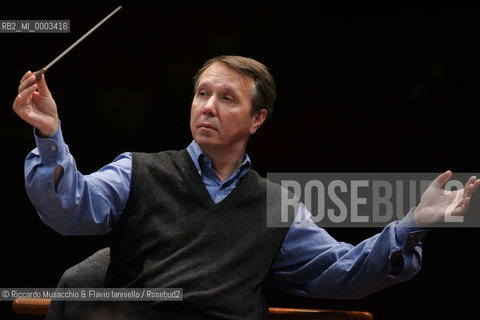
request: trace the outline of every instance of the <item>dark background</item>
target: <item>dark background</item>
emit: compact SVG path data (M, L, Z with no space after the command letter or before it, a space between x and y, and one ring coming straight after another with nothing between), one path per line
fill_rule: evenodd
M193 88L190 78L206 59L219 54L232 54L252 57L266 64L278 83L278 101L271 121L252 139L248 148L255 169L264 176L268 172L442 172L449 169L455 172L478 172L478 104L479 10L477 6L446 3L429 4L317 3L313 5L294 1L287 5L241 2L230 4L182 4L156 6L122 2L124 8L49 70L45 76L58 106L64 135L82 173L89 173L112 161L120 153L126 151L154 151L183 148L190 143L189 112ZM1 83L0 87L2 143L1 151L2 185L0 287L55 287L63 271L108 244L108 238L99 236L65 237L57 234L41 222L25 194L22 163L34 144L31 127L18 118L11 108L20 78L28 70L37 70L48 63L120 4L50 6L38 3L0 9L0 19L70 19L70 34L0 34ZM377 319L478 319L479 284L477 250L480 236L477 228L465 229L434 229L424 240L423 268L413 280L393 286L361 300L329 300L301 299L272 292L276 305L363 310L371 311ZM380 230L373 229L328 229L339 240L357 243ZM9 302L0 302L1 319L15 319Z

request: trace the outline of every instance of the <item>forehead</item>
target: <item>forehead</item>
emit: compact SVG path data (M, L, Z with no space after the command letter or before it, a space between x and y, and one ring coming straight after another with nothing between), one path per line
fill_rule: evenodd
M198 86L205 85L210 85L224 87L229 87L233 89L240 90L250 90L254 83L253 78L238 72L224 64L219 62L215 62L204 71L201 75L198 82Z

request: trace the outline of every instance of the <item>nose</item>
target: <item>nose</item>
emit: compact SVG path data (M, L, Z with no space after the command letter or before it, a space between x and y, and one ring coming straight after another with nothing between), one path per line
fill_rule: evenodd
M215 117L217 114L217 107L215 97L215 95L212 95L204 105L203 109L202 111L204 115L207 115L211 117Z

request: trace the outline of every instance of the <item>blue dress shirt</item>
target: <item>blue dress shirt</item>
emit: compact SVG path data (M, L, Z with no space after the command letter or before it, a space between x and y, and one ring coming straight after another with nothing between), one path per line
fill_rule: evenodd
M406 281L411 278L419 271L421 264L421 240L427 232L418 228L412 217L411 210L402 220L390 223L379 233L363 241L356 246L336 240L311 220L311 215L307 208L301 204L298 213L287 234L284 243L271 268L267 281L279 289L290 293L320 298L360 298L398 282ZM52 138L41 138L35 134L37 147L28 154L25 163L25 180L27 193L43 222L63 235L82 235L105 234L111 231L126 205L129 196L132 162L131 153L122 153L112 162L96 172L86 175L81 174L77 169L75 161L63 139L60 126ZM223 200L236 186L239 180L251 167L251 160L246 154L238 170L222 183L213 169L210 157L193 141L187 149L212 199L217 203ZM63 168L60 180L55 189L54 172L57 165Z

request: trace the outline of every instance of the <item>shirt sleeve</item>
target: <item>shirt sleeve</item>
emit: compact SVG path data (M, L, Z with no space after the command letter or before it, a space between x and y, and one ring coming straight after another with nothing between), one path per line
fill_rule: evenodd
M112 230L113 226L123 211L129 196L132 162L130 153L124 153L120 155L111 163L105 166L98 171L88 175L81 174L77 169L75 161L63 139L60 125L59 128L51 138L41 138L34 132L37 147L30 152L25 161L25 182L27 194L32 203L35 207L41 220L54 230L64 235L88 235L105 234ZM54 180L54 172L57 165L62 168L61 177L56 188Z
M412 217L412 210L400 221L396 221L389 224L379 233L363 241L356 246L336 240L311 220L311 215L305 206L301 204L297 215L288 233L280 251L273 264L267 281L279 289L289 293L317 298L347 298L354 299L361 298L396 283L410 279L421 269L421 240L429 231L419 229Z

